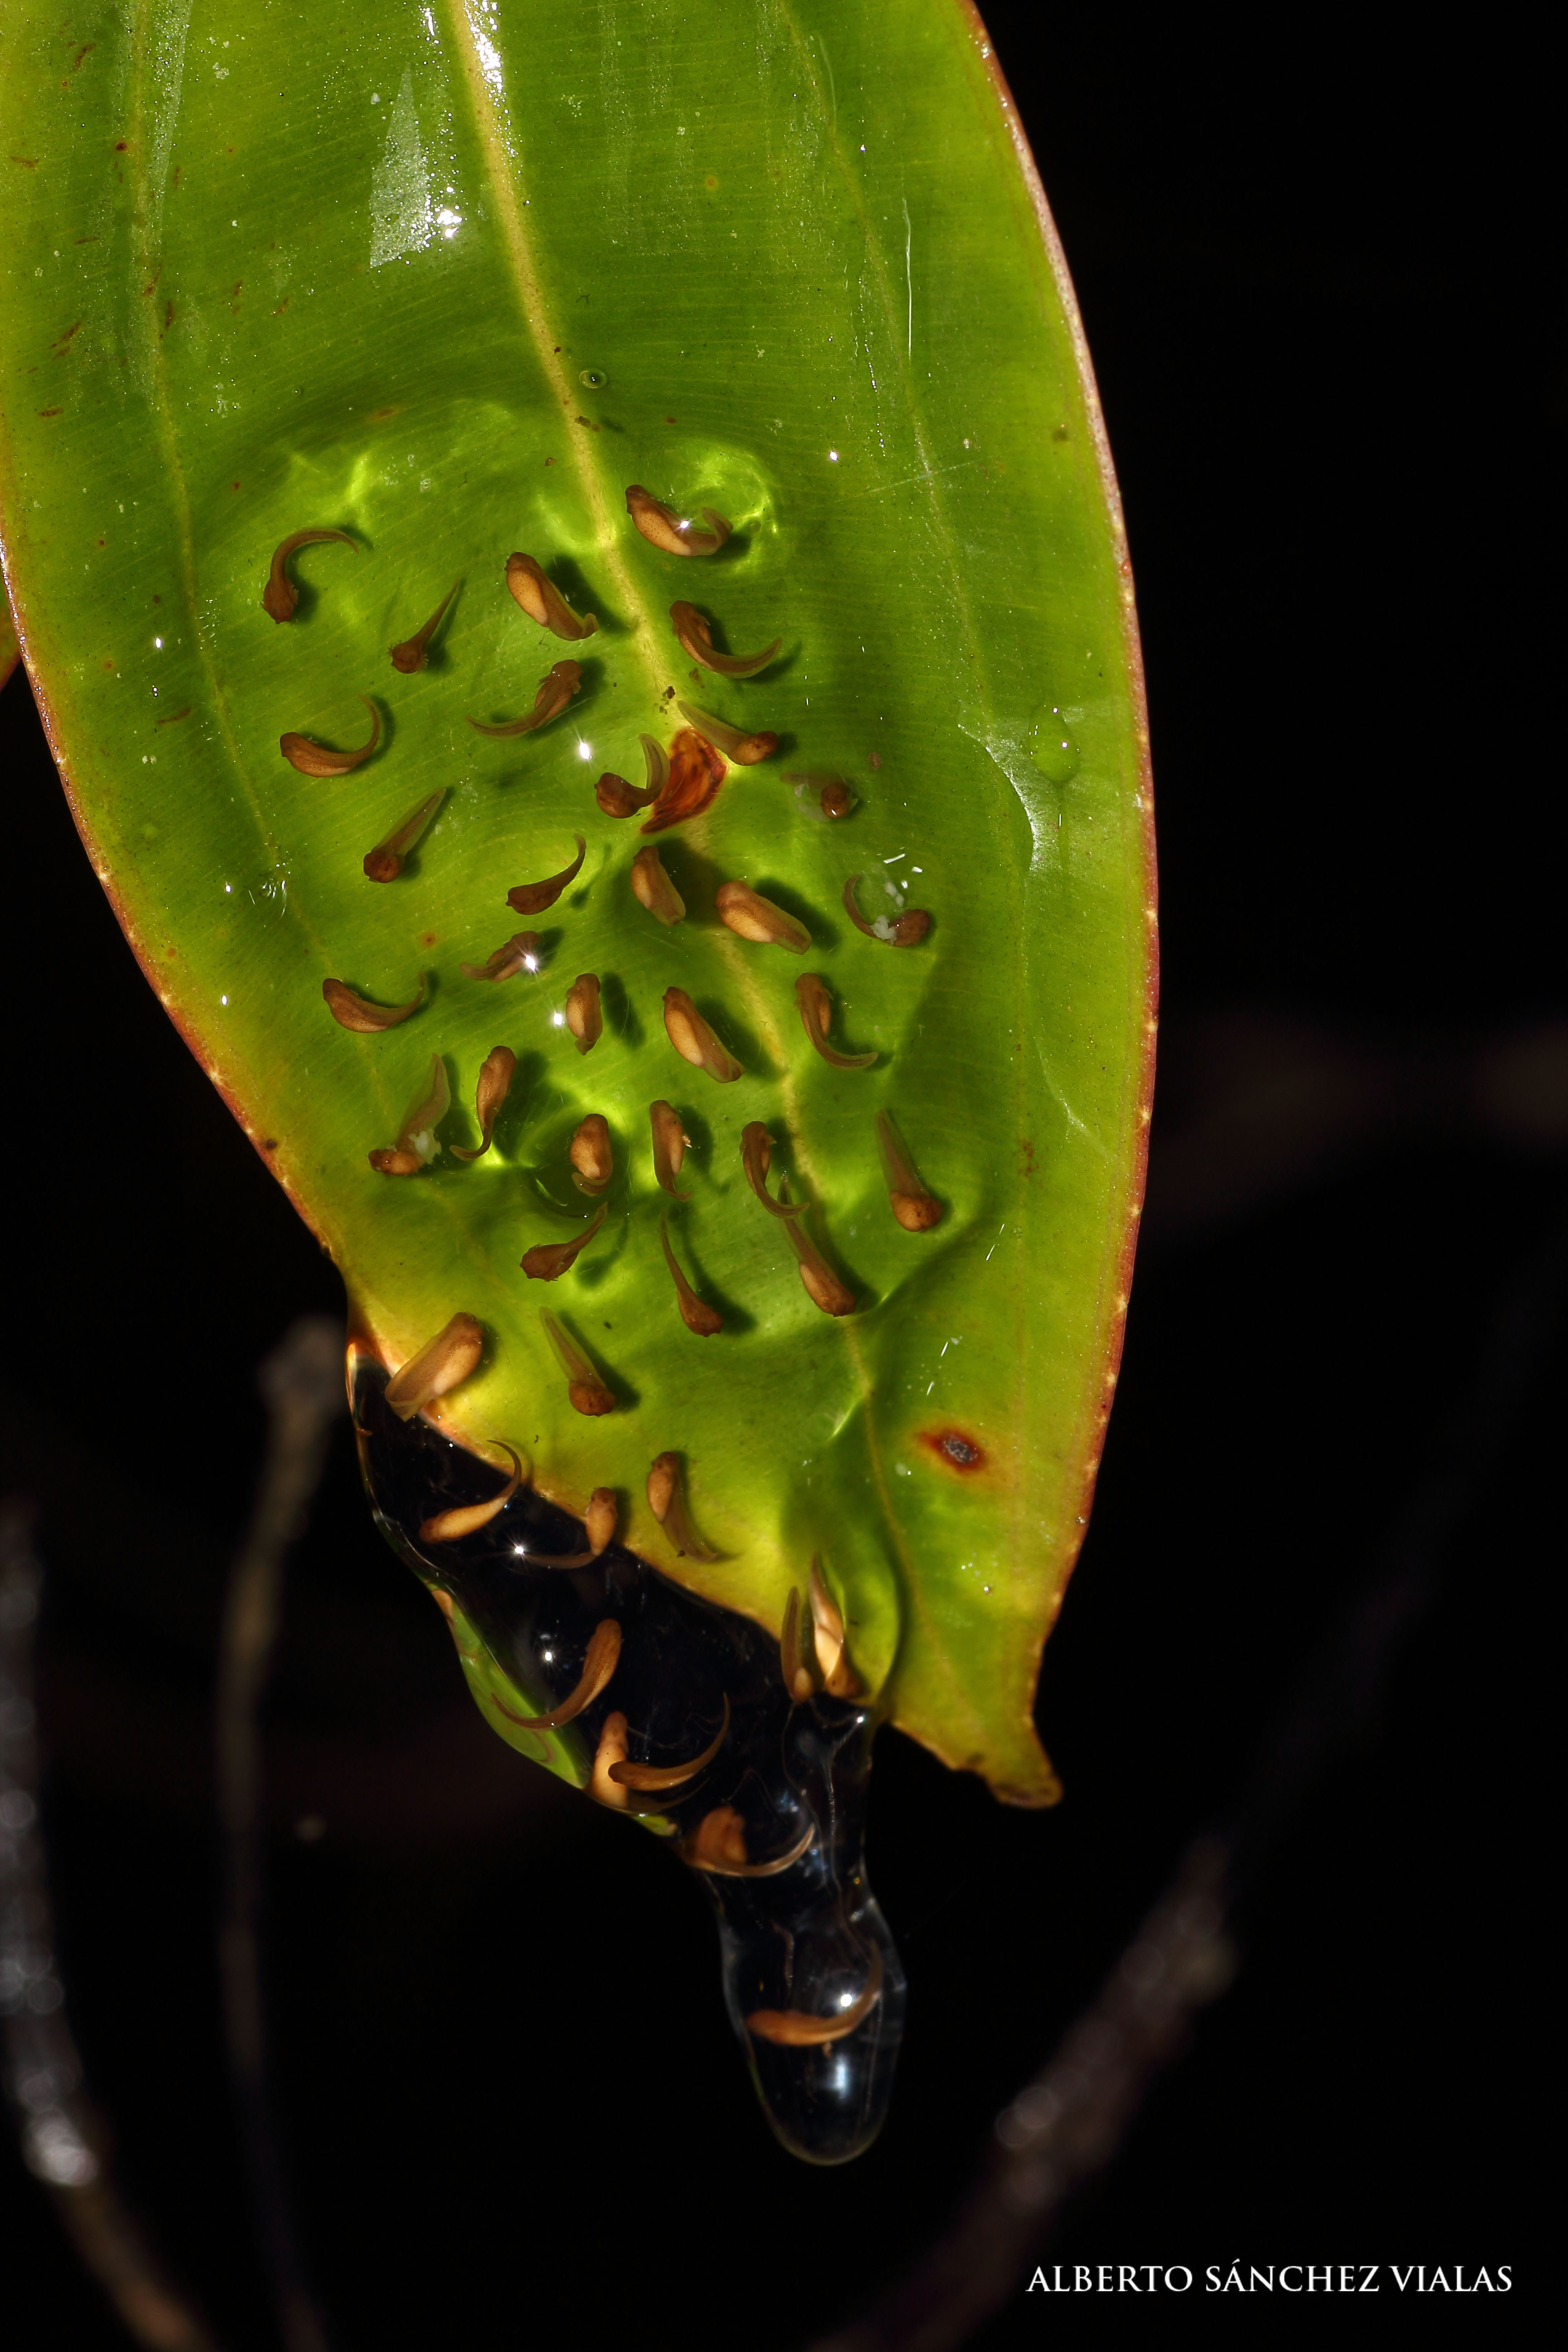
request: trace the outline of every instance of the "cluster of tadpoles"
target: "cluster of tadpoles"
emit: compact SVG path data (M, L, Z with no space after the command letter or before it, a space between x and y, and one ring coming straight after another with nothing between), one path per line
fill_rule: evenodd
M644 733L642 783L605 772L594 787L599 811L616 821L640 814L643 835L656 835L709 807L731 763L754 766L778 750L773 732L739 729L669 690L684 725L668 747ZM589 1791L604 1803L645 1811L697 1795L730 1734L728 1700L717 1733L697 1756L674 1766L631 1761L626 1716L610 1711L596 1743ZM844 1622L814 1560L808 1593L791 1592L781 1635L781 1671L792 1704L820 1691L852 1699L860 1689L846 1653ZM851 1313L857 1300L804 1228L805 1203L768 1190L774 1138L755 1120L741 1134L742 1166L752 1192L788 1235L808 1297L827 1315ZM458 1313L398 1370L385 1391L389 1407L405 1420L435 1402L475 1370L484 1349L483 1328L471 1315ZM752 1861L740 1812L723 1803L707 1811L679 1849L692 1867L731 1878L776 1876L805 1857L817 1835L815 1822L780 1855ZM430 1165L452 1097L443 1057L433 1054L427 1077L392 1143L369 1153L371 1167L387 1177L416 1176ZM608 1617L595 1624L574 1687L543 1715L522 1716L493 1697L497 1711L520 1729L559 1731L605 1696L620 1660L621 1627ZM811 934L790 911L735 878L717 890L718 919L742 941L805 954ZM558 638L578 644L597 632L596 615L576 613L534 557L515 551L506 562L507 587L522 612ZM666 1036L683 1061L721 1085L743 1076L742 1066L684 989L669 987L662 1003ZM731 534L728 521L709 509L699 528L634 484L626 499L637 530L663 553L711 556ZM880 1965L877 1957L859 1999L827 2019L795 2011L757 2011L745 2021L752 2032L784 2045L827 2043L854 2032L880 1995ZM930 1230L942 1215L885 1110L874 1118L893 1215L911 1234ZM655 1458L646 1486L650 1510L679 1556L709 1562L719 1557L693 1524L676 1453ZM715 650L710 623L691 603L670 605L674 636L692 663L722 677L754 677L778 656L782 637L749 655ZM426 1544L452 1545L479 1532L505 1509L527 1475L518 1451L500 1440L510 1474L489 1500L437 1512L418 1530ZM576 1411L594 1418L616 1410L616 1398L585 1352L546 1308L540 1317ZM834 999L824 978L805 972L795 982L796 1007L811 1047L836 1069L865 1070L879 1055L841 1051L831 1040ZM563 658L542 678L530 710L499 725L470 718L476 731L497 738L533 733L564 712L582 685L579 663ZM338 1024L357 1034L377 1034L408 1021L425 1002L424 975L406 1004L381 1006L334 978L323 982L323 999ZM479 1144L450 1150L469 1163L488 1154L518 1066L510 1047L492 1049L475 1086ZM608 1119L594 1112L579 1122L568 1150L574 1184L591 1200L609 1189L616 1165ZM280 738L281 755L302 775L347 776L380 747L381 716L364 697L372 719L368 741L339 751L296 732ZM613 1489L597 1487L587 1501L582 1548L558 1556L528 1550L521 1565L545 1570L589 1567L615 1539L618 1509ZM367 878L393 883L441 807L445 786L429 793L363 858ZM637 903L667 928L686 919L685 902L651 842L633 855L626 877ZM648 1107L653 1174L675 1201L690 1198L678 1184L689 1139L676 1107L662 1098ZM262 603L275 622L290 621L299 598L288 564L299 547L326 540L354 547L347 532L312 530L291 534L275 551ZM889 946L912 947L927 935L931 917L918 908L868 921L858 902L858 873L844 884L844 908L859 933ZM582 1055L593 1051L605 1029L601 979L584 971L568 990L561 1019ZM609 1205L603 1201L572 1240L530 1247L521 1264L530 1279L558 1281L604 1226ZM540 937L524 929L462 974L470 981L500 983L542 967ZM558 872L508 891L508 908L523 919L547 912L583 871L588 844L579 832L574 859ZM698 1295L678 1262L661 1213L659 1241L685 1328L705 1339L723 1328L720 1312ZM789 776L806 813L835 822L856 804L841 775L807 773ZM422 627L390 651L400 674L418 672L458 591L455 582ZM449 1619L455 1604L433 1587Z
M629 1717L617 1708L605 1716L596 1741L586 1790L597 1802L656 1821L668 1832L668 1812L698 1798L730 1737L732 1713L725 1694L717 1729L695 1755L665 1765L632 1759ZM847 1657L845 1622L814 1558L807 1590L789 1592L780 1643L781 1678L792 1706L824 1692L843 1701L859 1698L862 1689ZM784 1850L764 1859L752 1859L742 1814L732 1803L710 1804L676 1849L690 1867L716 1877L744 1881L779 1877L806 1858L819 1836L814 1815ZM458 1315L388 1382L384 1399L396 1416L406 1420L466 1378L479 1360L483 1334L472 1318ZM485 1696L505 1723L533 1734L560 1733L608 1692L620 1662L624 1642L621 1623L606 1615L593 1625L575 1681L566 1694L542 1713L523 1715L491 1690ZM744 2017L749 2033L784 2047L826 2046L854 2032L881 1996L881 1958L873 1947L866 1982L857 1998L825 2017L799 2010L758 2009ZM679 1456L665 1452L649 1467L647 1488L650 1507L681 1553L706 1560L718 1557L694 1530L682 1489ZM419 1540L427 1545L449 1545L479 1532L500 1515L523 1482L524 1467L515 1449L502 1444L512 1467L507 1482L485 1502L446 1508L419 1525ZM615 1491L600 1486L591 1495L584 1516L583 1547L564 1554L526 1549L520 1565L530 1570L578 1570L597 1561L616 1538L617 1511ZM442 1585L428 1587L455 1634L457 1604Z
M731 762L750 767L777 751L776 735L735 727L668 690L684 724L668 747L644 733L642 783L605 772L594 787L598 810L616 821L640 814L642 835L654 835L709 807ZM633 1760L627 1715L612 1707L598 1732L587 1788L599 1802L647 1816L699 1798L731 1733L728 1696L716 1731L694 1756L668 1765ZM780 1634L780 1672L792 1706L822 1692L852 1701L861 1689L847 1654L844 1621L814 1559L807 1591L791 1591ZM788 1235L808 1297L831 1317L853 1312L857 1299L805 1230L805 1203L768 1189L774 1139L762 1121L751 1121L739 1143L750 1191ZM391 1411L409 1420L466 1380L481 1360L485 1333L475 1317L458 1312L391 1378L384 1393ZM819 1834L814 1817L782 1853L753 1861L738 1809L710 1803L678 1848L690 1866L723 1879L775 1878L806 1858ZM513 1727L538 1734L560 1732L605 1696L621 1661L622 1627L609 1615L594 1624L574 1687L542 1714L522 1715L491 1691L489 1703ZM371 1168L388 1177L417 1176L434 1160L452 1092L438 1053L393 1143L369 1153ZM749 2033L784 2047L827 2045L854 2032L881 1997L882 1966L875 1948L860 1994L827 2018L797 2010L756 2010L745 2017ZM811 935L797 917L736 878L719 887L714 911L739 940L805 955ZM579 644L597 632L596 615L576 613L534 557L516 551L506 561L506 583L520 610L559 639ZM633 484L626 506L639 533L665 554L712 556L731 535L729 521L707 508L698 526ZM742 1066L682 988L664 992L664 1031L679 1056L720 1085L742 1076ZM655 1457L646 1481L648 1507L678 1556L705 1562L720 1557L697 1529L685 1495L679 1455L667 1451ZM930 1230L942 1217L886 1110L874 1122L893 1216L910 1234ZM708 618L680 600L669 607L674 636L696 667L732 679L754 677L777 657L782 637L749 655L717 651ZM438 1510L419 1526L422 1544L450 1546L479 1533L505 1510L528 1475L519 1451L498 1439L510 1473L488 1500ZM616 1410L616 1398L592 1360L553 1314L540 1313L574 1410L593 1419ZM518 1565L528 1570L580 1570L595 1564L616 1538L618 1511L615 1490L599 1486L587 1499L581 1547L557 1555L525 1549ZM456 1159L471 1163L487 1156L517 1070L517 1055L500 1045L488 1054L476 1081L477 1146L450 1148ZM536 731L564 713L582 685L580 663L563 658L541 679L531 709L500 725L469 718L477 732L507 739ZM821 976L804 972L795 985L799 1017L814 1051L838 1070L868 1069L878 1054L844 1052L831 1042L834 997ZM574 1183L590 1201L607 1192L616 1171L610 1122L597 1111L580 1120L567 1150ZM295 732L280 738L281 756L304 776L347 776L379 748L383 722L375 704L363 696L372 719L367 742L338 751ZM368 880L394 883L441 807L445 786L422 799L363 860ZM395 1028L421 1009L424 974L407 1004L379 1006L335 978L323 982L323 1000L341 1026L364 1035ZM637 903L665 927L685 919L686 904L651 843L632 856L626 879ZM679 1180L689 1141L676 1107L660 1098L648 1107L653 1173L663 1192L684 1202ZM355 546L347 532L312 530L291 534L275 551L262 603L275 622L290 621L299 598L288 564L298 548L321 540ZM560 1018L582 1055L592 1052L605 1031L600 975L584 971L573 981ZM558 1281L604 1227L609 1204L604 1198L571 1241L531 1246L521 1262L530 1280ZM860 934L894 947L915 946L931 928L920 908L867 920L856 898L860 874L845 882L844 908ZM541 969L539 935L523 929L462 976L493 985ZM698 1295L677 1259L662 1212L659 1242L686 1329L706 1339L723 1328L720 1312ZM588 845L579 832L574 859L559 872L509 890L508 908L523 919L548 911L582 872ZM832 823L856 804L841 775L790 775L804 811ZM421 669L460 583L456 581L421 628L390 652L404 676ZM437 1583L430 1588L450 1623L457 1605Z
M657 833L708 807L731 761L752 765L777 750L775 734L739 730L678 698L685 726L668 749L644 733L645 785L605 772L595 787L599 808L616 819L647 810L641 832ZM773 1138L755 1120L741 1136L742 1164L752 1192L787 1234L806 1294L822 1312L838 1317L854 1311L856 1297L817 1248L802 1219L806 1204L766 1189ZM433 1053L426 1079L401 1121L395 1141L368 1153L374 1171L397 1179L423 1173L440 1150L437 1130L452 1105L445 1061ZM735 878L719 886L714 910L730 931L749 943L805 954L811 936L796 916ZM682 1059L718 1084L733 1083L744 1069L684 989L668 987L662 1004L666 1036ZM534 557L515 551L506 561L506 583L521 611L557 637L577 643L597 632L596 615L576 613ZM728 521L710 509L698 528L635 484L626 490L627 509L639 532L661 552L711 556L731 535ZM908 1232L927 1232L942 1217L886 1110L874 1120L892 1214ZM754 677L777 656L782 637L749 655L716 652L710 625L691 603L677 601L669 610L677 639L694 661L726 677ZM616 1397L581 1348L547 1310L541 1319L576 1410L594 1417L615 1410ZM517 1055L500 1045L486 1056L476 1083L477 1147L450 1146L454 1158L471 1163L487 1155L516 1072ZM332 1017L349 1031L370 1035L401 1025L423 1005L424 974L403 1005L377 1005L335 977L321 984ZM877 1053L847 1054L830 1043L833 995L819 974L802 974L795 987L802 1024L815 1051L836 1068L869 1068ZM605 1192L615 1173L609 1121L595 1112L581 1120L568 1148L574 1184L590 1198ZM365 856L364 873L378 883L394 881L439 807L446 787L437 787ZM632 896L662 926L680 923L688 909L652 844L636 853L627 874ZM562 713L580 687L580 666L566 659L542 679L532 710L499 727L470 719L480 733L512 736L534 730ZM300 596L288 565L297 549L322 540L356 544L344 531L306 529L285 539L275 551L261 602L275 622L291 621ZM373 718L370 741L350 751L333 751L298 733L280 738L282 755L302 774L345 775L369 757L380 740L380 714L364 697ZM649 1106L654 1175L666 1193L685 1202L677 1181L689 1141L674 1107L662 1098ZM600 976L584 971L567 992L561 1020L583 1055L595 1046L605 1027ZM604 1227L608 1205L605 1202L572 1240L532 1245L520 1262L530 1280L558 1281ZM868 922L856 899L858 873L845 882L844 906L859 932L889 946L911 947L927 934L931 917L919 908ZM520 930L480 964L460 964L465 979L498 983L541 969L539 934ZM556 873L510 889L508 907L523 918L547 912L582 872L588 844L579 832L574 858ZM696 1337L713 1337L724 1318L695 1291L675 1255L662 1214L659 1241L683 1323ZM420 630L390 650L395 667L408 675L426 666L429 646L457 592L456 581ZM826 817L846 814L854 803L842 777L797 777L797 794L811 785Z

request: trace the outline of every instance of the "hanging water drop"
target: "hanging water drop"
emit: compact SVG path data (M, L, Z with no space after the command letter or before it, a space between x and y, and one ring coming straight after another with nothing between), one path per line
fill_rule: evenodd
M423 1420L400 1421L385 1402L386 1370L372 1356L355 1352L351 1385L361 1460L375 1520L388 1542L440 1601L473 1696L494 1729L521 1753L654 1830L700 1878L717 1911L724 2000L771 2126L784 2147L812 2164L837 2164L864 2152L886 2116L904 2023L905 1981L897 1949L865 1876L862 1846L874 1717L869 1706L818 1690L797 1701L785 1692L778 1643L752 1621L695 1597L612 1541L595 1556L584 1545L583 1525L523 1485L480 1528L436 1543L420 1531L466 1506L495 1500L495 1470ZM616 1645L612 1674L578 1705L592 1643ZM605 1758L630 1762L653 1788L610 1780ZM663 1770L679 1766L679 1785L658 1787Z
M1059 785L1068 782L1079 770L1082 754L1059 706L1052 705L1039 712L1031 738L1031 755L1035 763L1051 782Z

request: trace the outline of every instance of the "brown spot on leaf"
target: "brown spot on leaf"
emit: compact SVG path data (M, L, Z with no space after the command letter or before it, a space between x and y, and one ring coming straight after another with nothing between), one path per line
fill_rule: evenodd
M669 749L668 771L650 814L640 829L645 835L663 830L703 811L713 801L726 772L726 761L693 728L679 729Z
M952 1426L934 1432L921 1433L921 1441L943 1463L961 1473L969 1474L983 1468L987 1461L984 1451L973 1438Z

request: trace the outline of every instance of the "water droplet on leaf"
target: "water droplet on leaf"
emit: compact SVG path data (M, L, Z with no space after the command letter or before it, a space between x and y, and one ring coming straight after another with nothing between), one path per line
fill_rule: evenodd
M1035 763L1053 783L1065 784L1079 772L1081 755L1077 742L1058 706L1048 706L1039 713L1031 740L1031 754Z

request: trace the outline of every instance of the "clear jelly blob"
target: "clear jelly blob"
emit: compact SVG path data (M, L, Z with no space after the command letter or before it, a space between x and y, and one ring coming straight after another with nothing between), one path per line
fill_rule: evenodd
M604 387L607 380L605 375L602 372L592 369L584 369L580 372L579 379L582 384L590 389L596 390Z
M1079 772L1081 753L1058 706L1048 706L1038 714L1031 738L1031 759L1053 783L1065 784Z
M786 2148L812 2163L841 2163L868 2147L886 2116L904 2021L905 1981L896 1948L865 1877L861 1850L874 1721L868 1708L821 1694L796 1703L784 1693L778 1643L751 1621L685 1592L633 1553L613 1545L586 1564L562 1570L536 1563L587 1550L584 1527L524 1485L485 1527L445 1543L420 1536L436 1515L486 1500L497 1491L498 1474L423 1420L403 1423L384 1402L387 1373L372 1356L355 1352L351 1386L361 1462L375 1520L394 1549L426 1585L452 1604L480 1649L459 1647L471 1686L492 1726L584 1789L591 1784L663 1837L708 1887L718 1916L725 2000L771 2126ZM558 1711L583 1676L590 1639L607 1620L619 1629L619 1650L608 1682L571 1721L546 1734L528 1731L525 1719ZM699 1772L662 1790L617 1789L604 1764L622 1717L627 1763L668 1770L715 1750Z

